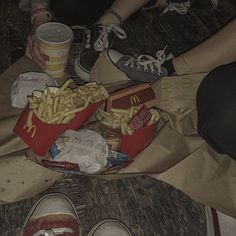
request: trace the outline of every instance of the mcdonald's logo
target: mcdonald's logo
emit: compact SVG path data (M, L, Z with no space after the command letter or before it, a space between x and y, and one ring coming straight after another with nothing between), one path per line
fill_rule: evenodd
M138 96L137 95L134 95L130 96L130 101L131 105L140 104L140 100Z
M32 125L28 127L27 128L26 123L23 128L23 129L27 129L27 133L30 133L32 130L31 136L29 137L34 138L35 134L37 130L37 129L36 125L34 125L30 124Z

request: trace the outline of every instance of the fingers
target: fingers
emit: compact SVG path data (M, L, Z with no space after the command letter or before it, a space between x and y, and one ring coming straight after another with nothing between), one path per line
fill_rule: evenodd
M25 54L27 57L32 59L42 68L43 68L45 64L48 59L48 57L41 52L39 46L38 40L37 39L34 35L30 35L28 38L28 41L26 49Z
M44 66L46 62L41 52L37 41L33 40L32 47L32 51L31 56L32 54L32 59L41 67L43 67Z
M32 59L32 57L30 51L29 45L27 44L25 52L25 56L31 59Z

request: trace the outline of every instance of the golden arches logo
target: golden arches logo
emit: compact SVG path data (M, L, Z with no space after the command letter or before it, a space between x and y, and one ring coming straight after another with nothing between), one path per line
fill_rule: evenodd
M27 129L27 133L30 133L32 130L31 136L29 137L33 138L34 137L37 130L37 129L36 125L32 125L32 123L30 127L29 125L29 127L25 124L23 128L23 129Z
M140 102L140 100L138 96L137 95L133 95L131 96L130 97L130 101L131 105L139 104Z

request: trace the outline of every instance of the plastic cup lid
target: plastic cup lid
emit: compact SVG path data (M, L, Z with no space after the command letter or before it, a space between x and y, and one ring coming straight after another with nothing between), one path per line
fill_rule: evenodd
M73 33L70 27L67 26L67 25L55 22L49 22L41 25L36 29L36 37L40 40L46 43L56 44L67 43L73 40Z

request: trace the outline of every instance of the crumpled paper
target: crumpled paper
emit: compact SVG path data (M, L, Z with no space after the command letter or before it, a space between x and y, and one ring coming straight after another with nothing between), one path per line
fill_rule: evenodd
M57 81L51 78L48 74L41 72L27 72L19 75L15 82L13 84L11 90L11 94L12 106L18 108L23 108L26 106L27 102L27 96L31 95L34 90L44 90L46 86L56 86L58 85Z
M78 164L81 172L89 174L93 174L97 173L103 169L104 169L107 163L108 151L108 146L105 140L101 135L94 131L85 129L77 131L72 130L68 130L57 140L55 144L58 152L60 152L55 157L54 161L62 162L66 162Z

